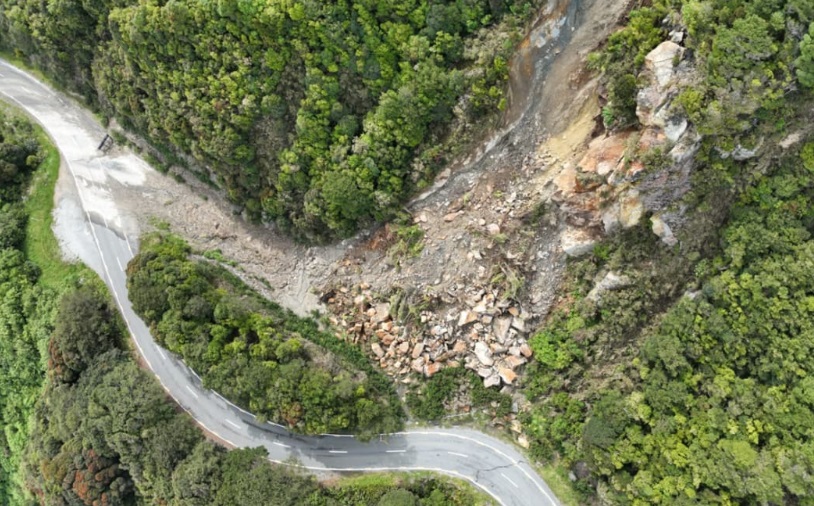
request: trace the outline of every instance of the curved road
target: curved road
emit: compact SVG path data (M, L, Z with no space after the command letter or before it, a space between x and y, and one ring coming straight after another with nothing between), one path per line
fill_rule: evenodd
M381 437L378 441L363 444L350 436L328 435L309 437L292 434L279 425L257 422L252 415L230 403L213 391L203 388L200 379L179 360L154 342L147 327L133 311L127 296L124 268L135 253L137 237L128 237L122 224L128 218L119 216L114 206L99 205L99 195L110 197L107 189L108 173L121 169L122 164L95 149L106 132L91 115L30 75L0 60L0 93L21 107L43 125L61 152L65 164L74 180L86 222L76 234L76 241L89 240L94 246L81 258L101 275L112 291L142 357L166 390L203 428L235 447L266 447L271 461L290 464L293 457L300 466L316 471L335 471L432 470L468 480L506 506L549 505L558 504L550 489L514 447L477 431L465 429L439 429L411 430Z

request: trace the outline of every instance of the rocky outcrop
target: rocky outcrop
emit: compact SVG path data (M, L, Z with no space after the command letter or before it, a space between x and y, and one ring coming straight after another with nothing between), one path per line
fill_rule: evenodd
M737 161L742 161L754 158L757 154L762 144L762 139L752 147L748 148L740 144L736 145L733 149L727 151L717 148L717 150L721 157L725 159L731 157Z
M647 215L652 216L652 230L667 245L672 246L678 243L673 226L667 221L678 222L675 215L665 218L667 212L690 188L690 178L696 153L700 145L700 138L673 102L683 88L691 84L694 77L693 69L684 58L685 49L678 44L684 38L675 33L671 39L660 44L647 55L639 80L643 84L637 95L637 116L642 126L638 132L615 132L592 139L578 161L564 163L561 172L552 180L556 188L553 199L558 205L568 226L562 235L561 248L568 256L579 256L590 251L602 232L606 234L621 228L635 228ZM730 154L734 157L746 157L751 153L739 146Z

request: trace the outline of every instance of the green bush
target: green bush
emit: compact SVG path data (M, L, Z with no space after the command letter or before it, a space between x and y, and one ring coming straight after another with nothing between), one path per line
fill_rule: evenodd
M438 421L448 413L444 405L452 400L461 389L468 397L473 409L486 409L495 416L500 417L506 416L511 412L512 397L496 390L484 387L482 379L471 371L461 368L447 368L441 370L417 389L408 393L407 398L407 404L413 416L419 419L431 421Z
M190 260L190 248L182 239L168 234L156 233L143 238L140 252L128 265L128 288L134 310L145 318L158 342L179 355L202 376L204 383L259 416L287 424L292 429L311 434L330 432L352 431L365 437L396 430L400 427L402 414L400 405L391 384L373 368L359 349L320 329L314 320L300 318L251 292L236 278L220 267L207 262Z

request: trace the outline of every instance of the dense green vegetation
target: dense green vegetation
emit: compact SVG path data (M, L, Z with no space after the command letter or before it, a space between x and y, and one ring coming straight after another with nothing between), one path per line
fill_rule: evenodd
M814 405L812 375L814 368L814 239L814 177L798 160L789 160L776 169L775 173L746 191L724 233L725 248L713 271L724 272L706 277L701 291L694 297L684 297L646 337L635 370L641 381L626 397L610 393L599 400L583 430L583 447L596 469L630 497L646 502L696 498L706 503L731 500L754 503L782 503L786 497L810 498L814 493L814 447L810 438L814 427Z
M677 248L667 248L650 232L648 223L610 238L587 258L571 263L565 287L569 294L530 343L536 354L524 387L535 406L523 421L534 438L532 452L542 458L557 457L580 472L583 491L597 492L610 504L807 504L812 496L814 405L810 394L814 346L812 302L814 163L814 143L810 142L811 35L814 5L810 0L772 1L679 0L651 4L631 13L628 26L608 39L606 50L592 61L605 72L610 102L603 113L606 125L617 128L635 124L636 78L645 54L675 29L684 27L700 80L678 94L678 106L704 136L688 204L693 210ZM599 302L585 298L598 276L610 271L629 275L633 285L605 294ZM752 147L762 143L764 157L741 163L723 155L738 145ZM778 154L774 145L791 131L801 130L810 140Z
M460 123L503 107L508 58L524 21L534 12L539 0L402 0L385 2L372 0L310 1L226 1L68 0L47 3L36 0L3 0L0 4L0 48L16 51L71 91L76 91L101 111L151 139L161 150L186 153L210 168L232 201L244 207L250 217L271 221L300 238L313 240L351 234L362 224L391 217L411 191L429 182L446 157L441 147L448 126L456 115Z
M220 267L202 259L193 259L188 245L178 237L160 233L146 236L141 243L141 250L128 267L128 288L133 307L148 322L157 341L180 356L202 376L204 383L259 416L285 423L294 430L311 434L351 430L365 438L399 429L403 415L392 385L370 365L358 348L337 339L329 333L321 331L313 320L300 318L251 292L236 278Z
M51 160L42 164L45 152L39 140L40 134L31 124L4 106L0 110L0 430L0 504L19 504L23 496L22 480L19 471L21 457L31 430L30 420L34 405L41 391L45 376L45 359L47 342L55 321L55 307L59 292L69 286L70 278L62 278L62 285L54 285L42 277L40 266L31 261L54 266L61 264L58 255L27 255L32 237L28 233L30 215L50 211L50 203L43 210L37 207L39 195L48 192L47 184L39 184L54 173L58 165ZM37 182L28 194L32 178L36 173ZM28 203L23 201L27 193L29 197Z
M499 392L494 389L484 387L482 379L476 375L473 371L462 368L448 368L440 371L419 387L408 393L407 398L407 404L413 417L423 420L438 421L447 413L447 406L463 388L468 399L468 405L475 409L486 409L496 417L505 417L510 413L512 401L511 396Z

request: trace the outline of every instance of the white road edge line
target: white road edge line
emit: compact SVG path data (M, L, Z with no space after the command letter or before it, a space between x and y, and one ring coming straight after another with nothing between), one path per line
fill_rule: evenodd
M189 366L184 362L184 364L189 371L201 382L202 382L201 378L195 370Z
M27 93L28 93L35 96L35 97L42 98L43 96L39 93L32 90L31 89L24 86L20 86L20 90L21 89Z
M468 458L468 455L462 454L463 453L451 452L447 452L448 454L465 458Z
M200 397L198 395L189 385L185 385L186 388L196 399Z
M507 476L503 473L501 473L501 476L511 483L515 488L519 488L518 485Z
M135 254L130 244L130 242L128 236L125 234L123 234L129 251L130 251L131 255L135 255Z
M443 435L449 437L453 437L473 442L475 444L488 448L494 452L504 457L520 470L530 481L536 485L538 489L548 500L550 504L559 504L545 489L524 467L520 465L523 461L515 461L503 451L488 444L472 438L458 434L455 434L443 431L402 431L389 434L390 435L407 435L411 434L432 435ZM494 495L490 493L494 498Z
M238 429L241 429L242 427L236 423L231 420L227 419L226 418L226 422L234 427Z

